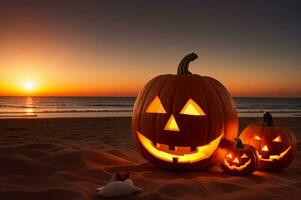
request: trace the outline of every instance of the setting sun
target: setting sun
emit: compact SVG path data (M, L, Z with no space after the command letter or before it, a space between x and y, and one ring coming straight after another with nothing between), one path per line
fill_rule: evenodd
M29 81L25 82L23 85L23 89L26 91L33 91L35 89L36 85L33 83L35 82Z

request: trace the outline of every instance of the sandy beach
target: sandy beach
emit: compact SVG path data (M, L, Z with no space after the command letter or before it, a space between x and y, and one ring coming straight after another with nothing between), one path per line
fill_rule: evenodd
M115 172L124 172L129 171L135 184L143 189L141 193L123 199L247 199L299 199L301 194L301 118L275 118L276 124L289 127L296 135L298 141L297 156L295 162L288 168L280 172L269 173L265 172L257 172L251 177L236 177L224 174L218 166L206 172L170 172L159 169L145 161L136 151L132 143L130 123L130 118L73 118L51 119L0 119L0 200L48 200L103 199L95 195L96 188L105 184ZM240 127L241 131L248 123L259 122L260 118L240 118Z

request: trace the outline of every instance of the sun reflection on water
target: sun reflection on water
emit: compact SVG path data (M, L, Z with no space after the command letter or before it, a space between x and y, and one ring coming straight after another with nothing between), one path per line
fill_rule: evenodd
M25 103L25 111L26 115L35 115L33 107L33 98L31 97L27 97Z

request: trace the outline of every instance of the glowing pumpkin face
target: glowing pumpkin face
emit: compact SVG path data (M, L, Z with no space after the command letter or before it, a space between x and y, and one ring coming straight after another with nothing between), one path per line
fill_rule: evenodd
M137 146L141 153L147 160L156 165L163 168L184 170L191 169L203 169L212 166L216 161L214 155L223 137L224 138L232 138L237 134L238 124L236 110L232 98L224 87L216 80L208 77L204 77L188 73L188 62L196 58L194 54L190 54L184 58L180 64L177 75L163 75L156 77L149 82L139 94L134 105L132 121L132 130Z
M250 125L242 132L241 137L244 142L252 145L257 149L256 153L259 160L258 168L264 170L278 170L286 167L293 161L296 149L296 139L293 133L287 129L283 127L278 127L273 125L272 115L269 113L265 113L264 118L264 123L261 125Z
M191 146L178 146L170 147L169 145L158 143L157 142L155 146L152 141L146 137L141 133L137 131L138 138L145 149L154 156L160 159L168 162L187 163L194 163L207 158L211 156L214 152L218 146L224 133L222 133L215 139L209 143L201 146L195 146L192 150ZM206 115L196 102L191 99L189 99L183 108L179 113L181 115L193 116L198 117L201 121L201 117ZM179 127L173 113L171 114L166 123L163 130L168 132L165 134L181 134ZM155 114L158 113L162 114L166 114L166 112L160 101L159 97L157 95L147 108L146 113L151 113Z
M224 156L223 161L221 165L224 172L227 173L234 175L243 176L250 175L256 170L258 161L256 154L256 150L253 146L242 144L241 140L236 138L235 139L237 140L237 144L232 147L224 149Z

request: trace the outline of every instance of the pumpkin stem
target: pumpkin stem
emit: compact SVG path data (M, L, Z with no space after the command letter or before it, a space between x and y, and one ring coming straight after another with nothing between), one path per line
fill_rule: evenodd
M263 116L263 121L262 125L265 126L274 126L273 120L272 116L270 112L266 112Z
M236 141L236 148L243 148L244 146L240 138L238 137L239 138L234 138Z
M199 57L194 53L189 53L191 54L186 55L181 61L178 67L178 69L177 74L180 75L188 74L192 74L188 69L189 63Z

